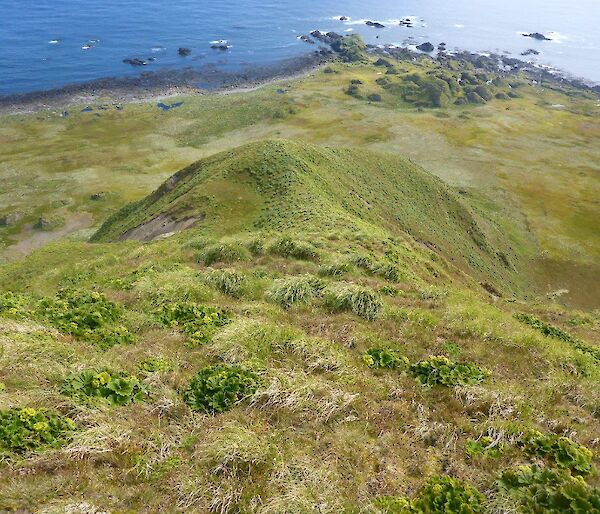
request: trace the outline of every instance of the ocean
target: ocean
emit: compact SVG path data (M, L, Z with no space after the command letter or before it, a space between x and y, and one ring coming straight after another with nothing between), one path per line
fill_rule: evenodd
M437 44L445 41L448 49L506 53L517 57L530 48L540 53L524 57L541 65L554 67L569 75L600 84L600 2L596 0L509 0L395 1L277 0L0 0L0 95L45 90L106 77L134 76L147 71L195 67L210 63L228 71L235 71L248 66L273 64L280 60L312 51L315 47L298 38L313 30L360 33L367 42L375 44L415 45L427 41ZM534 32L545 34L551 41L540 41L521 35ZM137 66L125 63L124 59L138 59L147 64ZM381 23L384 29L366 26L368 20ZM190 48L190 55L179 56L179 47ZM408 20L410 26L400 25L400 20ZM215 45L228 49L210 48Z

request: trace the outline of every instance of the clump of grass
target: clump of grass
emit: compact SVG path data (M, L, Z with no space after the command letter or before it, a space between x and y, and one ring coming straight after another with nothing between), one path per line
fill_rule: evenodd
M313 260L317 258L318 254L317 249L311 244L303 241L299 241L286 237L282 237L282 238L275 240L268 248L269 253L280 256L295 258L301 260Z
M379 294L368 288L352 284L340 284L333 284L326 288L323 293L325 305L333 312L348 311L353 312L359 316L371 321L375 319L381 314L384 305Z
M80 373L69 376L64 382L62 392L67 395L86 401L93 399L105 399L109 404L117 406L123 406L133 402L145 400L149 394L148 390L135 376L131 376L123 372L117 372L107 369L95 370L86 370Z
M258 376L251 371L235 366L217 365L202 369L192 380L182 395L184 400L192 410L207 413L218 413L225 412L253 394L257 389L259 382Z
M134 287L137 294L143 297L149 298L152 303L156 305L167 302L179 302L184 301L197 302L201 302L209 300L215 295L209 286L199 279L199 275L197 271L191 268L183 266L174 270L152 270L145 274L136 281Z
M305 304L320 293L324 287L323 282L318 278L309 275L284 279L276 280L272 287L268 290L267 295L268 299L278 304L286 309L291 307L292 305L301 303Z
M363 359L368 366L375 369L383 368L394 369L405 368L409 366L409 362L407 358L399 355L395 352L389 350L373 348L368 350L363 356Z
M198 257L198 261L208 266L218 262L229 263L249 260L251 256L249 250L242 246L241 244L232 242L222 242L220 243L212 244L205 247L200 253Z
M1 452L20 454L43 449L56 448L64 445L69 441L75 428L75 423L70 419L48 409L24 408L13 408L0 411L0 448Z
M192 302L180 302L176 303L164 303L157 309L156 313L159 321L166 327L179 327L187 337L187 342L188 346L193 347L210 342L213 336L219 328L229 323L232 320L230 314L218 308L205 306Z
M364 254L356 254L351 257L351 261L355 266L368 272L369 273L376 275L393 282L400 282L404 277L404 275L395 263L378 260Z
M318 271L319 275L327 277L340 277L347 273L351 271L351 263L342 261L337 261L321 266Z
M442 385L447 387L451 387L459 385L472 385L479 384L490 375L489 371L470 363L456 363L444 356L433 356L425 360L412 365L409 370L422 384L431 386L436 385Z
M245 276L233 270L209 270L204 276L209 284L216 288L223 293L236 298L242 295L244 285L246 281Z

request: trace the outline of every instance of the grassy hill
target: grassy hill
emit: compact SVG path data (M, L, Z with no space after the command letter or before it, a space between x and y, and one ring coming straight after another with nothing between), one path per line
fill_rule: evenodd
M600 495L597 472L600 395L600 319L597 314L522 301L518 296L499 297L491 283L498 278L506 286L519 270L508 266L511 242L502 236L500 209L458 193L413 163L397 156L358 150L324 148L288 140L255 143L202 160L177 173L149 196L118 211L94 234L93 242L56 242L0 269L0 510L26 512L139 512L306 513L597 512Z
M309 232L342 230L372 233L381 236L408 236L432 249L482 280L491 280L509 289L514 284L519 257L513 248L520 244L506 237L500 224L490 220L489 212L477 213L467 197L462 197L439 179L408 160L397 155L377 153L360 149L326 148L298 142L278 140L255 143L215 155L191 165L173 176L145 199L127 206L110 218L91 239L96 242L130 238L146 239L160 232L170 232L172 228L189 220L207 233L224 236L243 230L287 231L291 229ZM143 231L157 225L157 230Z

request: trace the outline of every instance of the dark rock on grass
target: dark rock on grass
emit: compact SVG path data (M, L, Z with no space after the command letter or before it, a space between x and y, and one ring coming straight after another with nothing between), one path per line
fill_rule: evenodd
M535 33L523 34L524 37L529 37L537 40L544 41L549 41L552 39L550 38L549 38L543 34L536 32Z
M364 83L359 79L352 79L351 82L351 84L356 85L360 85Z
M476 91L466 92L466 98L469 103L473 104L477 104L481 105L486 103L486 100L484 99L475 92Z
M495 98L499 100L509 100L510 98L511 97L507 94L503 92L498 92L497 94L496 92Z
M394 66L388 60L381 58L380 58L375 62L375 66L382 66L389 67L387 68Z
M106 193L104 192L97 192L99 193L94 193L91 195L90 196L90 200L94 201L98 201L102 200L106 198Z
M123 63L128 64L132 66L146 66L147 62L143 60L138 58L134 58L132 59L127 58L123 60Z
M179 57L180 56L185 57L190 55L191 53L191 49L184 47L180 47L178 50Z
M382 101L382 97L380 94L374 93L369 95L368 95L367 99L372 102L380 102Z
M39 230L48 231L54 230L64 225L66 221L61 216L55 215L42 215L38 220L34 226L34 228Z
M520 54L523 56L534 55L538 55L541 53L537 50L533 49L528 49Z
M14 212L10 213L0 216L0 227L10 227L15 225L19 223L24 217L24 213L19 211Z
M435 48L433 44L429 42L426 42L421 44L416 47L417 49L423 52L429 53L434 51Z

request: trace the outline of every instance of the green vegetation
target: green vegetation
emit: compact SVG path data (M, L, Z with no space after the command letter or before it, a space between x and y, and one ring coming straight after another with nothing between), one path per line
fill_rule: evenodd
M204 344L210 341L217 330L231 321L230 315L226 312L219 308L203 306L193 302L180 302L178 303L163 303L156 312L158 320L166 327L178 327L187 337L187 342L188 346L193 347Z
M597 168L599 160L597 99L551 80L535 85L526 74L501 74L455 60L414 59L397 49L390 56L371 55L357 38L344 38L346 62L332 61L325 70L242 94L188 96L181 108L164 114L152 104L129 104L88 116L73 106L68 119L47 112L0 118L0 411L3 425L0 446L0 512L166 512L273 513L598 512L598 445L600 396L598 288L593 287L600 252ZM130 240L141 232L180 227L147 241ZM34 225L56 216L65 221L41 230ZM35 406L35 416L22 422L23 406Z
M209 413L216 413L225 412L254 393L258 386L258 378L253 372L234 366L224 366L220 365L202 369L192 380L183 394L185 402L189 405L192 410Z
M62 390L64 394L84 400L95 399L99 398L107 400L111 405L120 406L126 405L132 402L139 401L146 399L149 393L146 387L135 376L130 376L123 372L116 372L105 369L103 370L86 370L82 372L71 376L65 379Z
M426 360L413 364L410 369L412 374L423 384L431 386L436 385L441 385L449 387L460 385L471 385L481 383L490 375L489 371L470 363L456 363L444 356L431 356Z
M0 442L1 458L14 453L19 454L44 449L57 448L67 443L75 429L75 425L72 420L49 410L26 407L27 408L14 408L6 410L0 410Z
M594 513L600 512L600 490L589 486L581 477L572 477L568 471L562 470L541 468L537 466L520 466L513 469L504 470L498 483L498 489L501 494L517 501L525 512L559 514Z

